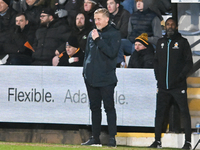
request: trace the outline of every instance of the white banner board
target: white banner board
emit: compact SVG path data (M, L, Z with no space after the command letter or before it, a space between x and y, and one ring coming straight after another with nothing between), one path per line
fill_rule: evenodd
M46 67L38 66L1 66L0 69L1 74L0 83L1 84L0 89L1 92L0 97L0 122L39 123L73 124L82 124L87 125L91 124L89 104L87 93L82 75L82 67L62 67L44 66ZM117 71L118 82L114 92L116 110L117 112L117 126L138 126L153 127L154 123L156 99L156 83L153 70L151 69L127 69L119 68ZM102 124L106 125L106 115L102 106L103 117Z
M171 0L172 3L200 3L200 0Z

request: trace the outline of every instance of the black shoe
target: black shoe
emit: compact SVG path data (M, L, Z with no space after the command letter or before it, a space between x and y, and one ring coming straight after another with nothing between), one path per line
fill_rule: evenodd
M161 142L159 141L155 141L147 148L162 148Z
M186 141L183 147L181 148L183 149L190 150L191 148L191 143L187 141Z
M109 141L108 145L106 146L111 147L116 147L116 142L115 138L110 138Z
M87 142L83 143L80 144L82 145L94 146L98 146L101 147L102 145L100 141L100 139L95 139L93 136L91 137L90 138Z

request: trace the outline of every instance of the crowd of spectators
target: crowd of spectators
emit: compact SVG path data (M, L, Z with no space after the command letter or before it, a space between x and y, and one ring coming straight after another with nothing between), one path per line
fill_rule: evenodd
M94 15L94 11L99 8L107 8L110 14L110 20L115 27L121 32L122 46L127 45L127 43L123 44L123 40L128 40L131 45L131 49L130 46L127 54L121 47L120 50L119 57L123 57L124 54L130 55L135 51L134 43L136 38L143 33L147 33L148 37L147 38L149 43L150 43L155 47L157 39L161 37L161 28L160 21L163 19L159 16L162 12L155 8L160 1L154 0L137 0L133 1L127 0L0 0L0 57L2 58L8 54L9 56L5 65L45 65L49 66L53 65L53 61L57 62L55 66L59 65L59 60L66 55L67 62L73 56L69 56L67 50L67 43L72 47L75 45L70 45L71 38L78 41L75 47L81 50L81 51L84 56L86 41L87 43L87 37L90 31L95 28ZM124 60L121 59L118 63L119 67ZM63 63L67 65L73 65L73 63ZM141 7L143 9L137 9Z

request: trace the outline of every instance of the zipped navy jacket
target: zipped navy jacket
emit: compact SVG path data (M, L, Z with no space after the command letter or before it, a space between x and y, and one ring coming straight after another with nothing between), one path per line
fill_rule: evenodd
M167 36L166 35L158 40L156 48L156 52L154 62L154 69L156 78L158 82L157 87L163 89L167 89L182 88L180 87L186 88L187 86L186 81L186 77L193 65L191 49L187 39L182 37L181 34L176 31L172 38L167 38Z
M94 40L93 40L91 35L92 31L89 33L86 46L84 62L83 67L83 76L87 83L94 87L102 87L117 83L117 79L115 71L116 71L117 58L121 39L120 34L120 32L110 24L109 24L104 28L103 27L102 31L98 31L100 37L99 37Z

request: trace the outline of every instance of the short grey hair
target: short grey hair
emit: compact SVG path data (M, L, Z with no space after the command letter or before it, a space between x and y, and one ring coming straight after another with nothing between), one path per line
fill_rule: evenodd
M97 9L94 13L95 14L103 13L102 14L109 18L109 11L105 8L101 8Z

